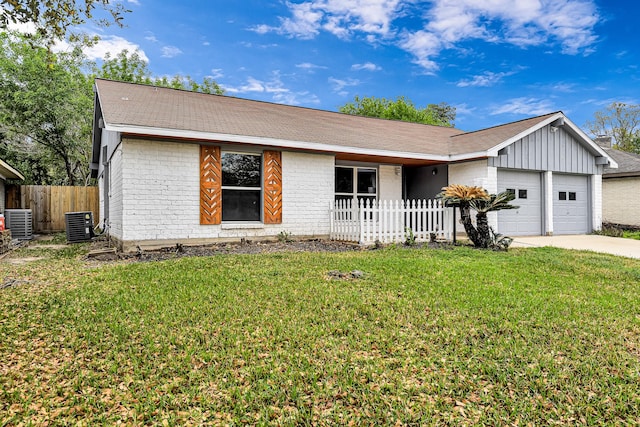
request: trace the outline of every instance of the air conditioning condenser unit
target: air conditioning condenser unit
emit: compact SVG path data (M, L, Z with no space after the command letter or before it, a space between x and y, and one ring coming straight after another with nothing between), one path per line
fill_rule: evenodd
M85 212L71 212L65 213L66 235L68 243L86 242L91 240L95 235L93 231L94 224L93 223L93 216L91 211Z
M32 223L32 209L5 209L6 228L10 229L12 238L22 240L30 240L33 238Z

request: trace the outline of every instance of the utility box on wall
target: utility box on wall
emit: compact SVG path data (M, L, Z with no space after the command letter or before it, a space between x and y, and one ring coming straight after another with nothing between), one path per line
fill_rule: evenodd
M91 211L85 212L73 212L65 213L66 235L68 243L86 242L91 240L94 236L93 229L94 226L93 221L93 216Z

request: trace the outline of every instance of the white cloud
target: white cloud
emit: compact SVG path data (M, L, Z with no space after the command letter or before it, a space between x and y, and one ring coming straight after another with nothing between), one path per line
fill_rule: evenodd
M9 22L8 29L14 31L25 34L35 34L36 32L36 28L35 24L31 23L32 22L22 23L17 23Z
M503 104L494 107L490 113L491 115L508 114L513 114L530 116L534 116L546 114L555 111L552 104L549 100L543 99L521 97L519 98L515 98L507 101Z
M635 105L640 103L637 99L625 97L623 98L618 98L596 99L588 99L580 104L591 104L599 106L607 106L615 102L618 103L630 104Z
M236 87L225 85L221 85L224 90L231 94L241 94L254 93L269 94L273 102L286 104L288 105L317 104L321 103L318 97L312 94L307 91L295 92L286 87L281 78L280 72L276 70L272 72L272 77L267 81L257 79L253 77L248 77L245 83Z
M155 35L151 32L147 32L146 34L148 34L144 37L145 39L146 40L155 43L159 42Z
M373 71L377 71L381 70L381 67L377 66L376 64L369 62L367 62L363 64L353 64L351 68L352 70L356 70L356 71L360 70Z
M289 105L316 105L320 103L320 99L316 95L312 94L307 91L297 92L292 92L282 92L274 95L273 100L278 103Z
M162 53L161 56L165 58L172 58L182 54L182 51L178 48L174 46L165 46L161 49Z
M489 87L499 83L504 79L502 78L515 74L516 71L495 73L490 71L487 71L482 74L474 76L469 80L462 80L455 84L459 87Z
M313 3L302 3L298 4L292 3L287 3L292 15L292 18L280 18L280 25L275 27L262 24L251 28L250 29L260 34L264 34L270 32L274 32L291 37L297 37L303 39L310 39L316 36L319 32L323 15L322 11L314 10Z
M113 57L125 49L130 53L138 52L140 59L146 62L150 62L145 53L140 47L139 45L117 36L103 36L96 45L84 49L84 52L90 60L103 59L107 53L110 53L111 57Z
M467 115L471 115L476 109L476 107L469 107L467 103L464 103L455 105L454 106L456 110L456 117L461 116Z
M434 34L422 30L414 33L405 33L400 43L401 48L411 53L415 56L414 62L423 68L429 73L434 71L439 68L435 61L431 58L435 57L440 51L442 47L441 40Z
M455 48L457 43L472 39L478 39L492 43L507 43L522 47L559 44L562 53L574 55L581 53L588 54L593 51L593 46L597 39L593 30L599 19L595 5L592 0L558 0L551 2L543 2L536 0L524 0L515 2L511 0L433 0L433 7L426 13L427 21L424 29L405 37L405 47L410 52L416 56L416 62L428 69L433 69L432 60L445 48ZM413 38L426 38L425 32L439 41L440 45L432 43L433 49L419 50L406 43Z
M414 62L430 73L439 68L436 60L443 49L460 49L462 41L479 40L490 43L509 43L523 48L546 45L569 55L592 53L597 39L593 29L600 18L594 0L429 0L308 0L300 3L286 2L291 16L279 17L280 23L274 26L263 24L250 28L261 35L272 31L292 38L311 39L323 31L344 39L357 35L374 44L383 38L394 43L414 56ZM421 15L411 17L424 20L422 28L416 31L402 28L400 19L410 12ZM400 27L394 28L395 22Z
M317 69L327 69L328 67L305 62L305 63L296 64L295 66L298 68L299 68L311 71Z
M253 77L248 77L246 83L240 86L235 87L229 86L224 87L225 90L231 93L249 93L253 92L264 93L278 93L287 92L290 90L285 88L281 79L279 71L274 71L272 74L272 78L268 81L259 80Z
M357 79L339 79L332 77L328 78L328 82L332 85L333 91L341 96L345 96L348 95L348 91L343 90L347 87L358 86L361 82Z
M210 44L210 42L206 41L205 41L201 44L204 46L209 46Z
M312 38L319 34L320 30L324 30L345 39L355 32L359 32L384 36L390 33L390 26L393 19L397 17L402 0L311 0L301 3L287 3L292 17L280 17L280 26L271 26L263 24L250 28L256 32L262 34L269 32L274 32L288 36L306 39Z
M576 83L557 82L559 83L553 83L546 85L533 85L532 87L536 88L536 89L545 91L545 93L549 93L550 95L556 92L565 93L571 93L576 92ZM593 89L595 88L590 88Z
M224 76L223 70L221 69L212 69L209 77L210 77L214 79L218 79Z

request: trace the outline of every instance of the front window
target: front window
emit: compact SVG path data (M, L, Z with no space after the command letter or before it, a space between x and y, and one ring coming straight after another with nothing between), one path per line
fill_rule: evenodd
M352 200L356 203L359 203L359 200L370 200L372 201L377 199L377 169L373 168L340 166L335 168L335 200Z
M261 221L261 185L262 181L261 166L261 155L257 154L235 153L224 152L222 156L222 221Z

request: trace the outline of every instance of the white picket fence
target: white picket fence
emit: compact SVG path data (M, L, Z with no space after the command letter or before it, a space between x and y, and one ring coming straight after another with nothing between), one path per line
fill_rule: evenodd
M399 200L393 201L359 200L359 204L355 204L350 200L339 200L331 203L330 208L331 215L330 236L333 240L352 241L362 244L372 244L378 241L382 243L397 243L404 242L407 238L409 228L417 241L429 241L433 233L437 239L453 240L453 212L452 208L445 207L440 200Z

